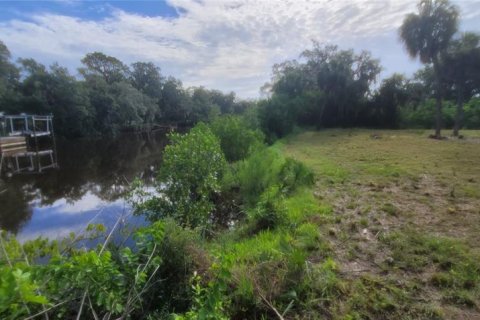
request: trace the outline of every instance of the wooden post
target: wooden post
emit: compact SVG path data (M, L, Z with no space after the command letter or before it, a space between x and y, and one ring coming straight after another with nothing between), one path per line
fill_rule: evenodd
M49 117L51 124L50 122L51 132L51 137L53 141L53 149L55 160L55 168L59 167L58 166L57 148L56 143L55 135L53 125L53 116L51 116ZM47 122L48 124L48 121Z
M37 163L39 171L39 172L43 171L41 169L41 163L39 153L38 138L36 133L36 129L35 116L32 116L33 128L34 137L36 154L37 159Z

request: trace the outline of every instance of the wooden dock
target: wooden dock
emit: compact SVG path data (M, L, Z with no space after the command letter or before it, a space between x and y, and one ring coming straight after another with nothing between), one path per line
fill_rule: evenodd
M4 156L10 156L14 155L18 153L22 153L27 152L27 143L26 138L22 136L17 136L19 137L0 137L0 153Z
M41 172L46 169L58 167L56 156L56 147L55 138L53 130L53 116L48 116L28 115L24 114L18 115L8 115L0 114L0 176L3 172L8 171L7 175L25 172L32 172L36 171ZM47 146L47 149L40 149L40 145Z

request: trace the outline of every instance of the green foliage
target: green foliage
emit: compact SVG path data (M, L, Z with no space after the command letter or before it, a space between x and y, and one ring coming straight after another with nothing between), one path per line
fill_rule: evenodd
M206 286L202 284L202 278L195 272L191 280L192 287L194 294L192 307L188 312L183 315L175 315L174 320L195 320L199 319L212 320L225 320L229 319L225 311L228 301L225 300L229 297L226 294L227 287L226 278L230 277L229 271L221 267L214 264L211 271L214 273L215 278L207 283Z
M16 319L27 316L29 313L26 305L31 304L47 305L48 301L46 297L38 294L38 285L32 280L32 276L27 267L23 266L12 267L6 266L0 266L0 316L4 319Z
M278 175L282 168L285 161L277 149L269 148L265 148L254 153L247 159L239 163L236 169L235 176L236 182L240 189L240 193L248 205L254 205L261 194L271 186L277 184L278 180Z
M92 251L74 253L71 257L53 257L51 260L42 277L46 279L54 277L55 281L49 281L46 286L47 292L59 293L66 288L70 289L62 295L64 299L75 299L82 296L85 291L88 291L90 299L94 302L97 307L118 315L124 311L124 300L128 293L128 288L126 276L120 272L119 266L113 261L111 252L100 253Z
M61 249L47 241L34 241L21 244L13 237L2 236L2 255L0 261L0 316L4 319L19 319L52 307L50 315L58 319L76 317L84 300L83 312L88 317L93 314L102 317L107 314L122 317L142 318L152 314L170 313L174 310L183 311L188 310L193 299L189 279L195 270L205 270L210 267L207 256L200 250L198 235L191 231L182 229L172 220L165 220L141 229L134 234L134 248L110 246L87 250L74 248L69 245ZM35 255L39 258L45 251L49 253L41 263L36 263Z
M274 95L271 99L260 101L258 106L259 108L258 115L262 131L266 133L269 143L292 132L296 123L296 112L295 105L288 96L280 95Z
M480 128L480 98L473 98L464 106L465 118L465 128L470 129Z
M413 58L419 57L420 61L425 64L432 64L435 82L434 83L435 96L438 106L435 110L435 137L440 138L442 107L442 100L444 96L444 91L442 81L443 77L440 62L441 55L445 53L451 42L454 35L457 31L459 22L458 20L459 14L457 7L452 4L447 0L421 0L418 4L418 13L411 13L407 15L399 29L400 37L409 55Z
M242 196L248 205L254 205L261 195L270 188L277 185L281 192L288 194L293 192L299 187L312 185L314 181L313 174L308 168L299 162L293 159L285 159L280 153L278 149L273 147L260 150L254 153L248 158L237 165L234 175Z
M434 128L435 124L435 99L429 99L414 108L411 106L406 106L401 109L401 123L402 127L415 128L425 128L429 129ZM445 127L449 128L453 127L455 116L456 108L454 104L450 102L446 101L443 106L442 113L442 119Z
M419 57L422 63L436 63L440 53L446 50L453 36L457 32L458 26L458 20L459 12L456 6L445 0L421 0L418 4L418 13L411 13L406 16L399 30L401 39L411 57Z
M261 230L265 230L272 229L285 224L287 220L287 213L279 187L274 185L269 188L261 195L260 199L255 207L248 212L250 222L254 231L257 232Z
M341 50L336 46L322 46L314 41L313 49L305 50L301 55L301 60L287 61L281 64L274 65L272 81L269 85L273 94L271 98L259 104L259 117L263 129L271 140L284 136L292 132L295 125L321 127L352 126L360 124L366 124L371 119L366 119L362 114L366 101L365 97L369 95L371 86L380 72L381 68L378 60L372 58L371 54L365 51L357 55L353 50Z
M151 252L156 252L158 261L151 265L159 268L150 282L153 284L157 282L160 283L149 288L148 293L142 299L142 305L148 309L168 311L168 310L185 311L189 309L193 298L190 279L195 270L207 270L210 266L210 261L207 253L203 251L199 235L191 230L182 228L173 219L167 219L156 222L149 226L138 231L135 237L136 246L142 250L141 255L147 258ZM140 255L140 252L134 255L136 256Z
M82 81L69 74L67 69L56 64L47 67L32 59L18 59L19 67L13 63L8 48L0 40L0 111L14 114L24 112L39 114L53 114L56 133L61 136L72 138L99 135L114 135L123 130L150 130L152 125L175 123L182 125L191 125L201 121L210 121L222 114L240 114L249 108L252 103L245 101L237 101L234 92L224 94L217 90L208 90L202 87L185 89L180 81L172 77L165 78L161 73L159 68L150 62L135 62L129 67L118 59L100 52L89 53L81 60L82 66L78 71L83 77Z
M134 203L137 213L143 213L152 221L165 217L172 217L182 226L193 228L198 227L206 228L214 207L212 196L220 191L220 182L226 167L226 162L217 138L205 124L199 124L186 134L180 134L174 133L170 135L171 144L165 148L162 165L157 180L157 190L160 195L141 203Z
M325 261L317 265L313 265L307 269L307 274L303 281L304 281L303 285L307 301L320 298L326 302L334 300L339 298L345 293L346 289L338 276L338 266L331 258L327 258Z
M221 147L227 161L232 162L243 160L253 152L261 147L263 143L263 134L258 130L253 130L249 128L247 123L243 118L236 116L227 116L223 117L220 117L213 121L210 125L211 130L219 139Z
M309 186L313 185L314 181L314 175L312 171L304 164L296 160L291 158L287 158L281 169L279 173L279 177L280 183L283 188L283 191L289 194L296 190L300 186Z

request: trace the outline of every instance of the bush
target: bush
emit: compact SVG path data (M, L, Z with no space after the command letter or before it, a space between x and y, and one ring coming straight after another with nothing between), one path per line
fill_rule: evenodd
M148 293L143 298L142 307L148 310L174 310L178 312L183 312L190 308L193 297L190 280L192 274L196 271L202 273L209 268L211 263L208 254L204 252L201 246L201 240L198 234L191 230L180 228L172 218L157 222L137 232L135 237L137 248L147 248L137 252L136 255L142 255L145 257L156 248L157 255L154 258L161 259L161 263L157 264L158 268L154 278L150 281L159 283L149 288ZM138 314L138 318L142 318L144 314Z
M465 116L464 127L468 129L479 129L480 127L480 98L473 98L466 104L465 104L464 108Z
M143 202L133 200L136 213L145 213L149 219L154 221L167 216L172 217L183 227L206 227L214 207L212 196L220 190L220 182L226 168L226 162L217 138L205 124L198 124L189 133L183 135L175 133L170 135L171 145L166 147L163 156L163 162L156 182L158 195Z
M2 249L0 255L0 319L22 319L52 307L49 318L62 319L76 318L82 302L82 296L87 295L82 318L92 318L92 310L102 317L107 313L118 318L147 319L149 315L167 315L173 311L184 312L191 308L194 295L191 289L190 279L195 270L204 274L211 266L210 258L202 249L199 235L188 229L182 229L171 219L164 219L134 232L131 247L118 247L114 244L87 250L83 248L77 249L65 241L61 245L56 242L39 239L21 244L12 236L0 235ZM39 263L40 256L45 258Z
M241 194L247 205L254 205L262 194L272 186L277 185L282 193L289 194L296 190L299 186L305 186L313 184L314 180L314 176L311 170L301 163L293 159L283 157L277 149L271 147L256 152L238 165L236 172L233 173L234 178L229 178L239 185Z
M413 108L410 106L406 106L401 109L401 126L407 128L423 128L430 129L434 128L435 124L435 105L436 103L434 99L429 99L424 102L415 108ZM446 128L451 128L453 127L456 111L456 107L453 102L448 101L444 101L442 105L443 126Z
M287 219L287 212L280 190L278 186L273 186L263 193L256 207L249 212L249 218L253 228L254 232L265 230L273 229L286 223Z
M224 152L226 158L230 163L244 159L256 150L262 146L264 138L262 133L258 130L253 130L249 128L247 123L241 118L237 116L227 116L223 117L220 117L211 123L210 127L212 131L218 138L223 152Z
M247 205L254 206L258 200L261 194L271 186L277 184L278 180L278 175L284 163L284 159L277 150L270 148L265 148L254 153L248 158L240 163L237 168L236 172L233 173L235 181L239 187L241 195Z
M279 174L279 178L283 187L285 192L290 193L300 186L308 186L313 185L314 181L314 177L313 173L307 166L300 162L296 160L291 158L287 158Z

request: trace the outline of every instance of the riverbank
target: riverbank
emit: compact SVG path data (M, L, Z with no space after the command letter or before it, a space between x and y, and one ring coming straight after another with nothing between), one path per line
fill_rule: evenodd
M230 141L249 136L244 126L235 125L235 119L225 119L211 130L202 124L185 136L172 138L173 144L165 150L162 176L196 192L194 201L181 202L182 197L191 195L177 188L169 197L181 204L167 219L156 208L171 204L159 198L141 209L153 221L151 225L136 232L132 248L115 246L104 244L88 251L72 249L67 243L55 243L39 240L21 246L12 238L2 236L1 275L0 315L46 313L68 317L83 313L84 318L127 315L132 318L179 319L391 319L443 319L474 318L479 316L480 272L478 245L480 186L478 131L466 132L467 139L442 141L427 139L427 132L409 131L330 130L300 133L286 138L269 147L256 145L258 136L253 134L243 148L226 149L219 147L226 131ZM86 236L95 237L104 232L103 226L91 225ZM43 256L51 256L50 263L43 265L28 264ZM221 152L236 160L227 164ZM198 212L205 212L207 220L198 219ZM228 224L219 223L220 218L229 217ZM205 185L197 189L199 181Z

